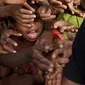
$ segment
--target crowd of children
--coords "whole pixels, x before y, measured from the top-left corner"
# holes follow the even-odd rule
[[[61,85],[62,76],[63,70],[65,66],[69,61],[68,57],[72,54],[71,49],[75,34],[78,30],[79,27],[83,21],[83,18],[85,18],[85,14],[83,10],[84,8],[83,0],[35,0],[0,0],[0,5],[1,3],[0,10],[0,85]],[[76,17],[73,21],[69,19],[73,17],[71,16]],[[75,23],[79,25],[75,26]],[[78,21],[82,20],[81,21],[81,22]],[[66,14],[69,13],[71,14]],[[68,15],[69,17],[66,16]],[[72,22],[75,21],[74,23]]]

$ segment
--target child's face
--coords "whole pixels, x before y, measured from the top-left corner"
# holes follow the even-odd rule
[[[18,30],[19,31],[20,31],[25,39],[32,42],[37,40],[37,39],[41,33],[43,29],[42,24],[39,22],[33,22],[33,26],[30,28],[25,27],[17,25],[19,26],[17,26]]]

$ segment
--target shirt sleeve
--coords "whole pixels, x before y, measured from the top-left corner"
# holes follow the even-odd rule
[[[72,50],[72,55],[70,57],[70,61],[69,62],[64,69],[64,76],[68,79],[74,82],[82,84],[85,84],[85,20],[84,20],[77,34],[76,35],[75,39],[73,43]]]

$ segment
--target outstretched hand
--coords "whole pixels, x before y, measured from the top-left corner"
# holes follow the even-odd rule
[[[10,52],[16,53],[16,52],[13,48],[13,46],[17,46],[18,45],[15,41],[10,38],[10,36],[22,36],[22,34],[10,29],[7,29],[7,27],[4,21],[2,23],[2,30],[0,39],[0,43],[2,47],[5,51]]]
[[[52,14],[52,10],[51,7],[47,6],[42,6],[38,9],[38,13],[41,19],[45,21],[54,20],[52,19],[56,18],[56,15]]]
[[[14,17],[13,18],[20,24],[25,27],[31,27],[31,24],[29,23],[32,23],[36,17],[35,13],[34,15],[35,10],[26,2],[25,1],[24,6],[27,8],[25,9],[26,8],[21,8],[14,13]]]
[[[50,35],[50,31],[44,31],[39,38],[35,44],[34,48],[41,51],[41,52],[45,52],[48,53],[48,52],[53,50],[53,46],[52,39]]]
[[[67,6],[63,4],[61,0],[48,0],[52,7],[56,12],[64,12],[65,9],[67,9]]]
[[[34,49],[33,53],[34,51],[33,56],[33,60],[32,60],[35,65],[43,71],[46,71],[53,72],[53,64],[47,59],[43,56],[39,50]]]
[[[70,24],[67,22],[63,20],[59,20],[61,21],[56,21],[53,26],[55,29],[60,29],[58,30],[62,33],[64,33],[65,31],[76,32],[79,30],[77,29],[71,24]]]

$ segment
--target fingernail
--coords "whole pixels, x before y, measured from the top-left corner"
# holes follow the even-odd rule
[[[52,58],[55,59],[56,57],[55,53],[54,55],[53,53]]]
[[[68,63],[69,61],[69,59],[65,58],[64,63]]]
[[[65,6],[65,9],[67,9],[67,6]]]
[[[33,15],[34,18],[36,18],[36,15]]]
[[[17,34],[20,36],[22,36],[22,34],[20,33]]]
[[[18,46],[18,44],[16,43],[14,43],[14,46]]]
[[[62,67],[65,67],[65,64],[62,64]]]
[[[35,4],[35,1],[31,1],[32,4]]]
[[[64,48],[63,44],[61,44],[60,43],[59,48]]]
[[[53,64],[49,64],[51,65],[49,66],[53,68],[55,66]]]
[[[69,61],[69,59],[66,59],[67,64]]]
[[[13,53],[16,53],[16,51],[13,51]]]
[[[53,68],[48,68],[49,73],[50,72],[53,72],[54,71]]]
[[[57,28],[56,24],[55,26],[54,24],[54,28]]]
[[[47,50],[51,47],[49,46],[45,46],[45,50],[46,48]]]
[[[30,11],[28,11],[32,14],[34,12]]]
[[[34,19],[31,20],[34,21]],[[32,24],[31,23],[31,25],[32,25]]]

